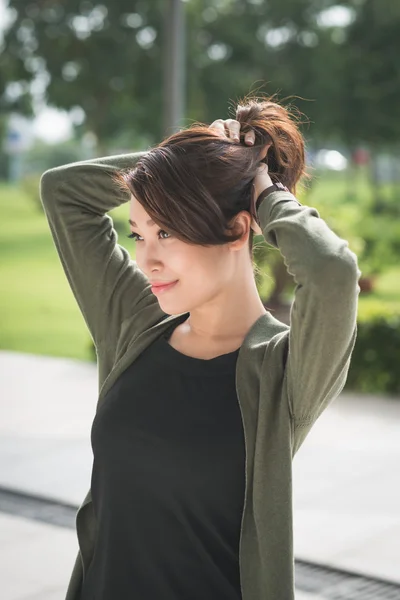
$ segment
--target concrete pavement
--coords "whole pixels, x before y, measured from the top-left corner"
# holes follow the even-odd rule
[[[64,600],[69,578],[74,562],[76,554],[76,536],[73,530],[53,526],[10,515],[0,514],[0,529],[1,559],[0,566],[1,596],[2,600]]]
[[[1,546],[8,549],[1,552],[1,559],[0,576],[2,593],[1,597],[5,600],[64,600],[69,578],[76,555],[76,534],[71,530],[53,526],[9,515],[0,515],[0,534]],[[296,600],[321,600],[317,595],[296,591]]]
[[[294,546],[297,559],[400,583],[400,399],[342,394],[320,417],[293,461],[294,483]],[[97,400],[97,371],[93,364],[64,359],[0,352],[0,486],[78,505],[89,487],[92,461],[90,430]],[[75,531],[27,520],[17,516],[0,514],[0,537],[1,549],[0,577],[6,600],[54,600],[63,598],[77,549]],[[316,596],[299,592],[296,600],[321,600]]]

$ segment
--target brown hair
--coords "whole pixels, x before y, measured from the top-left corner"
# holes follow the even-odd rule
[[[186,243],[205,245],[220,245],[241,238],[241,233],[232,233],[231,219],[242,210],[249,211],[253,191],[252,183],[260,163],[259,157],[262,147],[273,142],[263,162],[267,162],[272,181],[279,180],[295,194],[298,180],[305,174],[304,141],[295,118],[288,109],[268,98],[264,100],[253,98],[237,106],[235,118],[241,123],[241,143],[222,137],[219,132],[205,124],[197,123],[170,136],[142,156],[133,168],[117,176],[117,181],[130,191],[150,216],[159,226]],[[252,129],[255,131],[255,146],[244,145],[244,134]],[[249,249],[252,256],[253,234],[252,229],[249,238]]]

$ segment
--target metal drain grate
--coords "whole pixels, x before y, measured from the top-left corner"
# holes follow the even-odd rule
[[[395,584],[385,581],[331,568],[296,560],[295,563],[295,580],[296,588],[302,591],[317,595],[322,600],[400,600],[400,585]]]
[[[395,584],[347,572],[302,561],[295,560],[295,579],[296,589],[307,593],[314,594],[321,600],[400,600],[400,585]],[[55,500],[39,497],[0,487],[0,512],[6,513],[74,530],[76,514],[78,507]]]

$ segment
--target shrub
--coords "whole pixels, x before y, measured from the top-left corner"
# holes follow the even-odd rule
[[[372,310],[373,316],[368,320],[365,314],[358,322],[358,333],[347,380],[346,387],[365,393],[384,393],[396,395],[400,394],[400,315],[392,314],[390,310],[385,314],[378,315],[373,306]]]

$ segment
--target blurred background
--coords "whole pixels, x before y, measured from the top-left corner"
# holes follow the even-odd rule
[[[71,515],[85,494],[90,475],[90,429],[96,398],[95,354],[93,346],[58,259],[39,199],[39,178],[47,168],[93,157],[145,150],[173,132],[196,121],[210,123],[218,118],[234,118],[235,105],[248,94],[277,94],[277,100],[299,114],[311,180],[297,189],[300,202],[316,207],[332,229],[347,241],[357,255],[361,272],[357,341],[344,394],[321,418],[320,433],[311,433],[298,461],[299,494],[296,506],[299,593],[319,593],[319,598],[400,598],[400,500],[398,474],[400,443],[400,2],[385,0],[121,0],[99,3],[93,0],[52,1],[0,0],[0,358],[3,423],[0,438],[0,513],[15,516],[2,524],[7,540],[25,539],[26,531],[16,517],[26,513],[50,527],[51,518],[40,518],[46,502],[66,517],[54,517],[51,535],[71,535]],[[288,323],[294,285],[279,252],[257,238],[257,284],[264,303],[274,315]],[[13,578],[13,554],[9,555],[7,599],[62,598],[72,559],[72,549],[56,563],[62,580],[44,593],[40,575]],[[128,205],[111,212],[121,243],[135,256],[127,238]],[[341,596],[325,595],[323,567],[328,570],[330,590],[347,577],[348,592]],[[60,465],[65,459],[64,477],[72,468],[71,458],[82,467],[82,481],[75,486],[67,477],[61,480]],[[332,494],[340,494],[317,527],[320,535],[309,536]],[[373,579],[377,587],[370,597],[365,590]],[[44,539],[42,530],[36,535],[30,529],[30,539]],[[337,428],[343,433],[343,445],[337,445]],[[82,393],[91,398],[82,409]],[[54,377],[43,387],[50,371]],[[53,542],[65,548],[66,540]]]

